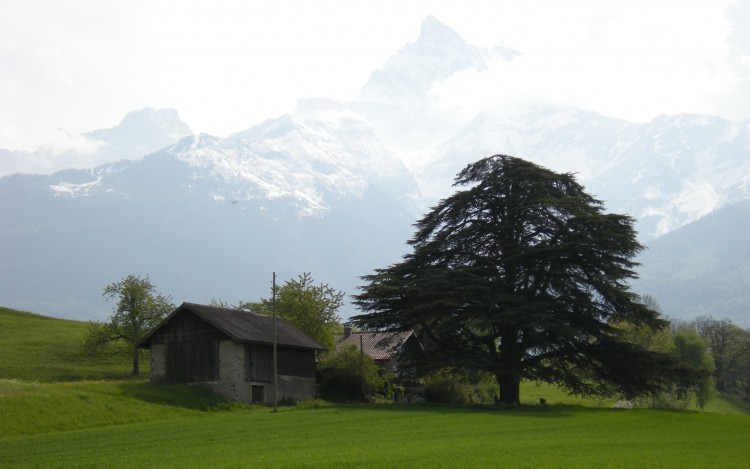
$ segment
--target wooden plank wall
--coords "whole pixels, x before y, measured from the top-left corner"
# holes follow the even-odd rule
[[[315,378],[315,352],[312,350],[283,347],[278,347],[277,351],[278,355],[278,374],[283,375],[310,378]],[[246,379],[252,381],[258,381],[271,382],[273,378],[272,346],[264,344],[246,344]]]
[[[166,372],[166,381],[183,383],[213,381],[219,379],[219,341],[227,339],[225,335],[199,317],[189,312],[185,312],[174,317],[162,327],[159,334],[152,336],[152,344],[165,344]]]

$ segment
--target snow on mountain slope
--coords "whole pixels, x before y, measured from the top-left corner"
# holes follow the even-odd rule
[[[150,159],[170,157],[187,165],[189,176],[181,185],[185,191],[216,200],[261,200],[284,199],[293,200],[302,216],[312,215],[321,216],[341,199],[362,197],[372,183],[385,193],[398,198],[416,191],[416,184],[400,160],[378,140],[366,123],[347,113],[330,113],[303,121],[288,115],[273,119],[224,139],[203,134],[188,137],[146,158]],[[107,177],[116,173],[121,165],[114,164],[97,167],[83,173],[64,173],[76,176],[76,181],[59,180],[60,175],[55,175],[55,182],[48,187],[59,196],[78,196],[91,195],[97,192],[110,192],[128,197],[128,185],[122,185],[117,178]],[[81,174],[89,174],[88,179],[81,181]],[[171,178],[169,174],[163,174],[159,177]]]
[[[450,186],[454,176],[466,165],[481,158],[495,154],[507,154],[527,159],[555,171],[575,173],[579,181],[593,194],[605,201],[608,210],[629,214],[637,219],[639,231],[643,240],[654,239],[695,220],[726,204],[750,198],[750,161],[748,157],[750,121],[743,123],[732,123],[715,117],[686,115],[660,117],[646,124],[636,124],[577,109],[532,106],[512,114],[486,112],[480,114],[449,140],[437,145],[434,156],[416,170],[416,176],[426,201],[445,197],[453,190]]]
[[[401,161],[376,138],[372,129],[352,115],[331,113],[326,118],[302,121],[288,115],[268,120],[260,125],[235,134],[224,140],[203,136],[186,139],[166,151],[195,168],[194,179],[221,180],[225,185],[215,187],[212,197],[231,199],[272,199],[288,197],[297,200],[300,206],[300,215],[323,215],[337,200],[361,197],[372,184],[395,198],[416,191],[416,185]]]
[[[371,133],[358,122],[339,122],[345,129],[326,123],[302,123],[286,116],[226,139],[203,135],[187,137],[172,146],[138,159],[107,164],[89,170],[68,170],[49,175],[14,175],[0,179],[0,218],[11,221],[0,229],[0,304],[74,318],[100,318],[107,312],[100,298],[103,286],[129,273],[148,273],[161,289],[184,301],[208,302],[211,298],[256,300],[267,293],[266,275],[275,269],[284,279],[308,271],[317,279],[353,295],[359,278],[384,262],[394,262],[404,251],[413,215],[405,213],[402,200],[392,194],[397,188],[408,190],[413,181],[389,167],[389,158],[395,167],[402,164],[376,142],[336,138],[336,133],[352,127]],[[381,154],[383,164],[377,167],[377,154]]]
[[[715,117],[683,114],[675,116],[663,116],[641,125],[620,144],[618,164],[591,182],[593,190],[606,198],[614,209],[624,211],[638,218],[641,232],[648,239],[656,238],[698,219],[721,207],[750,198],[748,179],[750,172],[750,122],[734,123]]]

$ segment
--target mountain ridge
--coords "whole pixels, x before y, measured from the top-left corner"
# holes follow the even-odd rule
[[[117,126],[85,133],[83,139],[97,138],[135,156],[80,169],[69,169],[42,175],[15,175],[0,177],[0,217],[9,222],[0,228],[0,303],[13,307],[76,317],[101,318],[109,309],[100,296],[103,286],[129,273],[150,274],[161,290],[189,301],[256,299],[268,293],[267,274],[272,269],[291,277],[305,271],[349,294],[354,294],[360,277],[399,259],[407,250],[413,222],[439,199],[451,194],[453,177],[467,164],[493,154],[512,154],[560,172],[574,172],[588,191],[605,202],[607,211],[630,214],[638,220],[641,241],[662,250],[657,240],[724,207],[750,199],[750,121],[737,123],[710,116],[690,115],[661,116],[641,125],[584,110],[550,105],[527,105],[512,109],[482,109],[469,119],[443,115],[430,91],[434,85],[459,70],[480,69],[494,60],[512,61],[515,51],[474,48],[468,59],[456,60],[457,52],[468,46],[459,35],[431,17],[423,23],[418,40],[400,50],[380,68],[394,75],[376,85],[391,88],[382,96],[375,93],[346,102],[322,98],[301,100],[294,113],[275,117],[224,138],[192,133],[176,111],[147,109],[130,114]],[[415,63],[435,63],[431,73],[413,75],[411,56]],[[143,133],[147,137],[145,144],[132,137]],[[391,101],[387,95],[408,97]]]

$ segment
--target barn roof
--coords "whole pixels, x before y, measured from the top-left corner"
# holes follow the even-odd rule
[[[413,331],[404,331],[400,332],[351,332],[347,334],[337,334],[336,339],[337,349],[352,345],[359,349],[361,344],[363,352],[375,360],[388,360],[398,353],[402,345],[414,334]]]
[[[234,340],[239,342],[273,344],[273,317],[242,310],[203,305],[191,303],[183,303],[142,339],[138,345],[140,347],[147,347],[151,336],[155,334],[160,328],[169,322],[171,318],[186,311],[195,314]],[[277,318],[276,336],[278,345],[319,350],[326,350],[323,346],[303,332],[281,318]]]

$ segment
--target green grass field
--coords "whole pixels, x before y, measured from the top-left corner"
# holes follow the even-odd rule
[[[402,467],[747,467],[750,456],[750,420],[745,416],[727,416],[707,413],[642,410],[631,411],[579,408],[512,409],[390,405],[334,406],[315,409],[285,409],[275,414],[268,411],[247,411],[209,414],[150,422],[0,439],[3,467]]]
[[[151,385],[143,379],[117,379],[129,375],[129,358],[116,350],[102,358],[81,357],[76,346],[86,324],[0,309],[0,468],[12,467],[384,467],[750,467],[750,405],[726,396],[719,396],[703,411],[611,410],[612,400],[574,398],[553,387],[524,383],[521,392],[524,405],[516,409],[491,406],[463,407],[423,405],[328,405],[321,402],[282,408],[275,414],[265,407],[229,404],[198,388],[180,385]],[[534,405],[543,396],[551,406]]]

